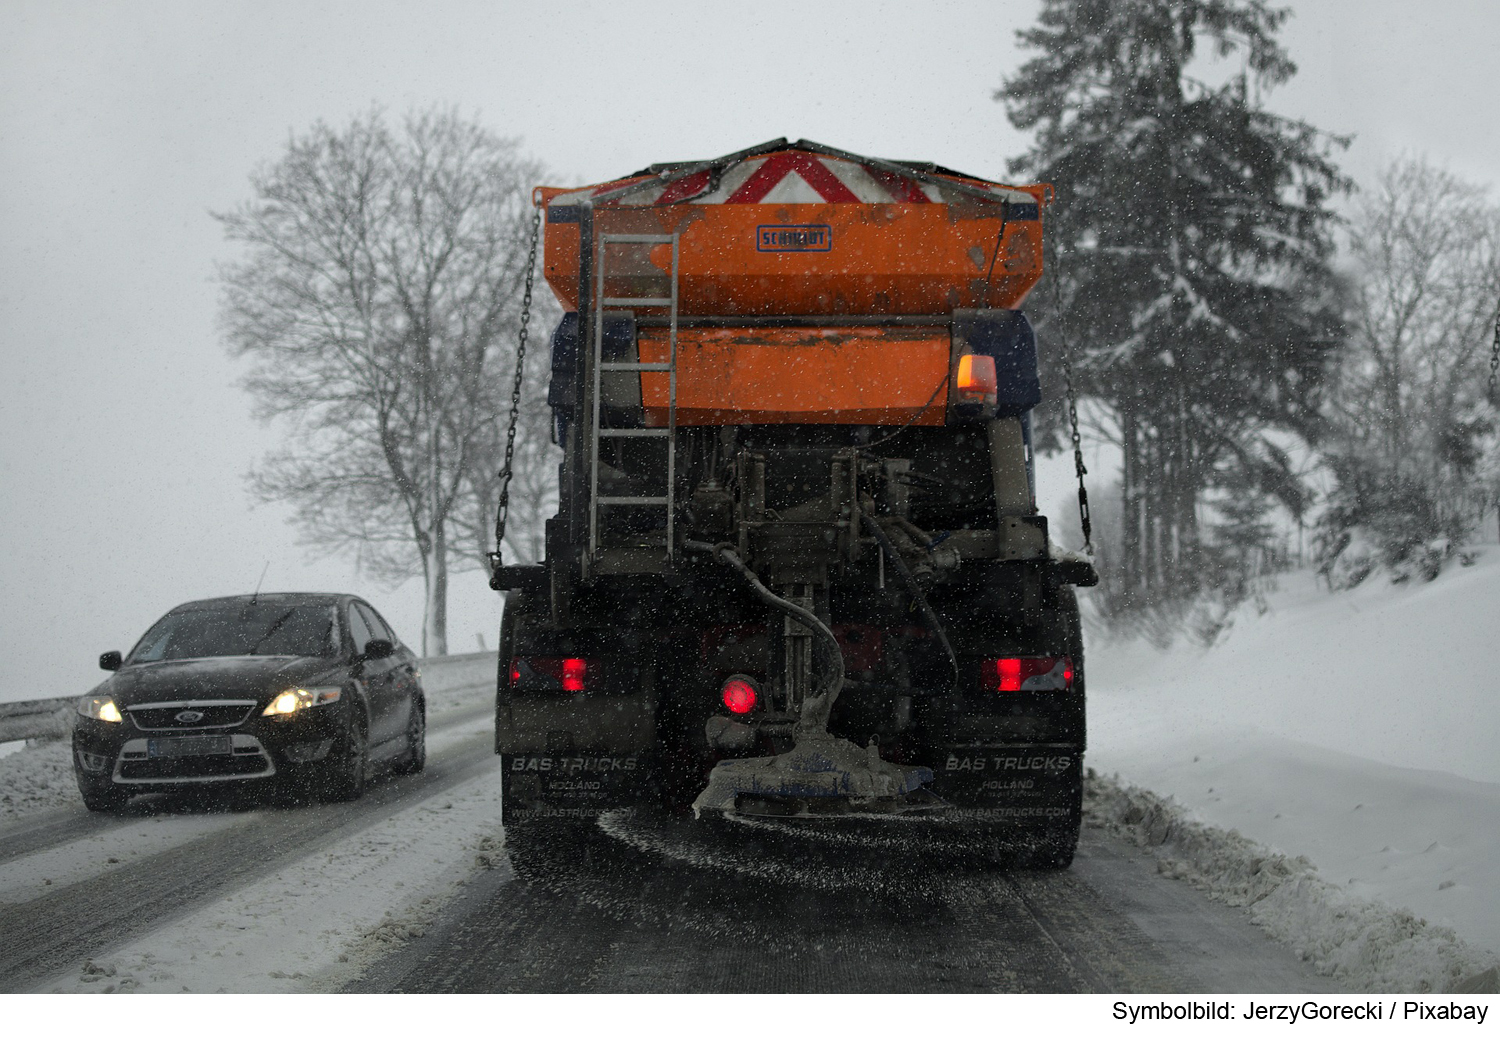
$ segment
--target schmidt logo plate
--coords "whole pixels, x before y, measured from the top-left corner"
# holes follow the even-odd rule
[[[757,227],[757,252],[828,252],[831,248],[831,227],[819,224],[761,225]]]

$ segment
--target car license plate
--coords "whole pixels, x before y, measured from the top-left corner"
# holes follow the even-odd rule
[[[195,736],[155,739],[147,741],[149,757],[177,757],[230,754],[232,750],[230,736]]]

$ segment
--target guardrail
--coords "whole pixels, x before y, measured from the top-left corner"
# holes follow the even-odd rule
[[[32,739],[58,739],[71,735],[77,695],[6,703],[0,703],[0,743]],[[494,661],[494,651],[418,659],[421,667],[440,666],[470,661]]]
[[[77,696],[70,696],[0,704],[0,743],[31,739],[52,739],[66,737],[71,733]]]

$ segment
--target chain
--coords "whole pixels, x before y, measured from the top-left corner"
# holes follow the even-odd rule
[[[1081,524],[1086,554],[1093,556],[1093,549],[1091,535],[1091,518],[1084,476],[1087,472],[1081,448],[1081,437],[1078,419],[1076,390],[1074,385],[1071,361],[1066,342],[1063,341],[1063,362],[1071,442],[1073,447],[1076,474],[1079,482],[1078,494]]]
[[[492,569],[499,569],[503,559],[503,544],[508,518],[509,485],[513,474],[513,461],[519,414],[533,291],[534,277],[542,214],[540,209],[534,209],[517,346],[516,365],[503,463],[499,473],[500,487],[495,528],[495,549],[490,555]]]
[[[1058,268],[1055,263],[1051,284],[1051,289],[1055,307],[1064,374],[1071,444],[1073,449],[1075,470],[1079,485],[1078,492],[1080,519],[1086,555],[1093,556],[1091,517],[1084,477],[1087,473],[1081,447],[1081,437],[1077,407],[1077,397],[1072,367],[1070,346],[1062,324],[1063,312],[1059,289],[1060,283]]]
[[[1497,384],[1500,384],[1500,308],[1497,308],[1495,327],[1490,364],[1490,373],[1488,381],[1488,401],[1500,408],[1500,398],[1497,398]]]

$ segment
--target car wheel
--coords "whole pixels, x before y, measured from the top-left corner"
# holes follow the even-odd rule
[[[322,797],[325,801],[345,802],[356,800],[362,796],[368,775],[369,756],[368,733],[362,709],[356,708],[351,724],[346,754],[331,764],[323,784]]]
[[[98,813],[117,814],[123,811],[129,800],[130,792],[110,781],[86,777],[80,774],[76,778],[85,805],[88,810]]]
[[[425,731],[425,699],[419,696],[413,699],[409,723],[406,733],[407,751],[394,767],[398,774],[408,775],[421,772],[425,766],[426,754]]]

